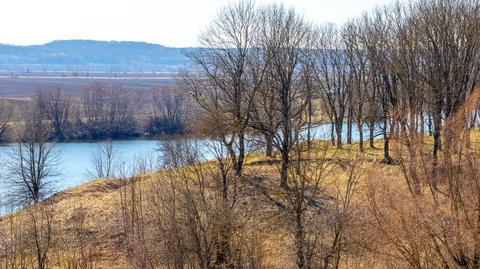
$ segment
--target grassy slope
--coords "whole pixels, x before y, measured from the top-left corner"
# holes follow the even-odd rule
[[[84,207],[86,214],[86,227],[95,239],[96,252],[95,261],[100,268],[128,268],[122,249],[121,232],[119,228],[120,218],[120,196],[119,191],[122,186],[122,182],[118,180],[99,179],[74,188],[63,191],[53,196],[52,200],[59,220],[67,222],[73,217],[72,213],[79,207]],[[245,183],[239,195],[247,196],[253,202],[264,201],[263,205],[258,208],[258,215],[265,216],[260,220],[267,226],[278,220],[272,214],[275,209],[265,197],[270,196],[267,186],[271,186],[277,184],[278,177],[276,165],[267,165],[261,154],[251,154],[248,159],[245,171],[247,175],[262,175],[263,180],[260,184],[254,181]],[[370,170],[381,171],[385,176],[400,179],[399,167],[383,165],[381,161],[383,152],[381,142],[377,142],[376,149],[367,148],[366,153],[362,158],[367,172],[366,179]],[[274,268],[284,268],[288,262],[284,252],[285,235],[273,234],[270,229],[269,234],[265,234],[267,241],[265,248],[268,249],[268,263]],[[328,155],[338,158],[352,158],[358,151],[358,145],[344,145],[344,149],[338,151],[333,148],[329,149]],[[159,173],[141,176],[143,181],[148,182],[155,180],[161,180],[161,170]],[[330,182],[339,182],[346,176],[344,171],[340,171],[331,175]],[[65,232],[60,228],[60,232]]]

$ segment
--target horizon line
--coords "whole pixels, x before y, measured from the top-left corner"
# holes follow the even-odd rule
[[[198,46],[169,46],[158,43],[156,43],[145,41],[120,40],[114,40],[116,39],[109,40],[91,39],[75,38],[73,39],[56,39],[45,42],[33,44],[17,44],[5,42],[0,42],[0,45],[8,46],[21,47],[42,46],[50,44],[57,42],[76,41],[102,42],[107,43],[135,43],[152,45],[159,46],[167,48],[181,49],[188,48],[198,48]]]

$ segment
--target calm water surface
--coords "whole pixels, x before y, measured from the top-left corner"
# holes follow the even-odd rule
[[[92,179],[93,166],[92,155],[99,151],[104,142],[83,142],[59,143],[54,147],[58,155],[58,175],[55,179],[56,184],[58,189],[64,189],[76,186],[84,183]],[[113,141],[112,144],[114,152],[115,160],[117,164],[124,164],[128,167],[133,165],[139,156],[151,156],[157,159],[159,155],[159,142],[154,140],[126,140],[124,141]],[[16,144],[10,144],[0,147],[0,157],[3,163],[9,159],[11,153],[15,148]],[[6,176],[4,170],[1,176]]]
[[[100,141],[98,142],[82,142],[60,143],[56,145],[56,149],[59,154],[58,167],[59,174],[56,178],[57,189],[61,190],[80,185],[92,179],[93,166],[92,155],[99,151],[104,142]],[[156,140],[123,140],[112,142],[114,153],[116,163],[128,169],[134,166],[139,157],[143,157],[147,156],[151,163],[150,169],[157,169],[160,163],[162,154],[160,141]],[[323,124],[311,129],[311,137],[315,139],[330,139],[331,128],[331,124]],[[9,159],[9,155],[15,147],[15,144],[0,146],[0,153],[1,163],[5,163]],[[354,126],[352,134],[353,141],[358,141],[358,129]],[[212,158],[206,147],[200,147],[200,149],[207,158]],[[368,140],[368,130],[365,126],[364,131],[364,139]],[[343,129],[343,140],[346,140],[346,124]],[[5,168],[0,168],[0,172],[4,178],[6,173]],[[132,173],[130,169],[126,173]],[[306,132],[301,135],[307,136]],[[200,143],[206,143],[204,140]]]

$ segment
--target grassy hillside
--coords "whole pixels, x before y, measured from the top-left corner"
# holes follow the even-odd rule
[[[88,260],[98,268],[129,268],[126,251],[125,235],[122,230],[122,215],[121,198],[122,192],[130,188],[132,182],[105,179],[101,179],[58,193],[49,199],[48,203],[54,207],[55,231],[58,236],[52,249],[50,264],[54,264],[60,268],[66,268],[77,250],[78,239],[71,233],[81,224],[82,234],[88,237],[85,241],[85,248],[88,248]],[[238,184],[238,199],[239,211],[249,216],[251,228],[251,233],[259,233],[260,239],[256,244],[258,255],[261,255],[264,268],[293,268],[294,264],[288,249],[288,236],[285,230],[280,228],[282,209],[278,186],[278,170],[276,164],[268,161],[260,154],[250,154],[248,158],[244,177]],[[357,145],[347,145],[341,150],[329,148],[325,155],[334,168],[322,184],[325,193],[333,193],[345,187],[344,181],[348,178],[348,171],[343,163],[353,160],[358,154]],[[400,182],[401,174],[399,168],[382,164],[381,149],[369,149],[357,159],[365,172],[362,176],[362,187],[373,175],[383,175],[391,180]],[[168,182],[170,173],[166,171],[160,171],[156,173],[139,175],[134,180],[138,192],[143,192],[145,197],[156,196],[161,197],[162,193],[152,194],[160,182]],[[12,218],[21,219],[18,215],[26,214],[25,211],[1,218],[1,224],[8,230]],[[359,262],[357,257],[351,257],[348,261],[358,265],[362,264],[371,265],[369,259],[364,257]],[[363,193],[359,192],[356,200],[361,204]],[[77,220],[80,212],[82,216],[82,221]],[[324,145],[323,141],[318,143],[314,146]],[[382,148],[379,141],[377,147]],[[202,166],[212,165],[207,163]]]

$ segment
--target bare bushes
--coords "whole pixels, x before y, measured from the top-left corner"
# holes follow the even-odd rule
[[[147,122],[146,131],[151,134],[181,135],[188,132],[188,119],[190,108],[189,101],[185,93],[184,93],[177,88],[155,88],[152,93],[153,97],[152,99],[153,107],[153,116],[150,117]]]
[[[54,243],[54,236],[55,230],[58,226],[54,218],[55,210],[50,206],[44,205],[28,207],[22,214],[12,214],[5,218],[0,231],[1,244],[0,245],[0,261],[3,267],[11,269],[22,268],[38,268],[43,269],[48,268],[51,263],[51,254]]]
[[[255,233],[252,213],[248,207],[239,208],[238,204],[232,163],[224,163],[228,160],[216,161],[207,164],[199,162],[204,160],[194,142],[190,143],[171,142],[165,144],[165,171],[158,174],[154,181],[145,182],[135,177],[130,179],[121,191],[122,217],[127,256],[131,265],[137,268],[157,268],[162,266],[174,268],[183,268],[188,266],[196,268],[234,267],[243,268],[260,268],[262,263],[261,246],[259,234]],[[251,227],[247,232],[246,226]]]
[[[337,268],[350,257],[357,257],[358,246],[354,234],[357,230],[361,202],[359,188],[359,182],[363,177],[362,155],[346,157],[329,148],[328,142],[313,144],[313,151],[301,151],[308,145],[300,145],[292,159],[292,166],[289,170],[289,184],[287,189],[281,188],[274,189],[272,192],[278,201],[279,205],[278,215],[281,221],[273,228],[286,234],[289,247],[285,253],[291,258],[293,268]]]
[[[376,228],[378,247],[386,261],[393,266],[400,268],[479,268],[480,250],[478,240],[480,229],[478,219],[480,219],[480,182],[478,178],[480,155],[478,144],[471,142],[470,128],[469,124],[473,111],[478,108],[478,94],[474,93],[460,110],[446,121],[442,139],[444,140],[443,149],[438,159],[425,153],[430,146],[419,139],[415,141],[398,140],[398,154],[401,158],[401,167],[407,184],[403,186],[394,186],[373,181],[369,189],[369,202],[372,222]]]
[[[83,205],[78,205],[72,212],[67,220],[65,220],[65,232],[57,239],[58,243],[58,251],[56,252],[59,265],[67,269],[91,269],[95,268],[95,257],[98,251],[94,245],[95,239],[86,222],[87,220],[87,211]]]

